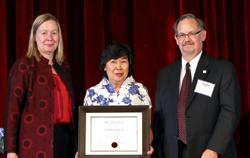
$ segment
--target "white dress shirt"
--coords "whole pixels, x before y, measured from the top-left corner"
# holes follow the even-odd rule
[[[195,73],[196,69],[202,53],[202,50],[194,59],[189,62],[190,66],[191,76],[191,81],[192,83]],[[182,58],[182,66],[180,74],[180,79],[179,92],[180,92],[183,79],[185,75],[186,71],[186,63],[187,63],[183,57]]]

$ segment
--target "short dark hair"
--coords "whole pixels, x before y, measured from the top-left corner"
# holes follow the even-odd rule
[[[131,50],[127,45],[119,43],[119,42],[114,41],[107,46],[106,47],[101,53],[99,57],[99,67],[101,71],[105,73],[105,77],[107,77],[106,72],[104,69],[106,66],[106,64],[109,60],[114,59],[118,59],[118,58],[126,56],[128,58],[129,66],[129,71],[131,71],[134,67],[134,55]]]
[[[205,30],[205,26],[204,22],[200,19],[195,17],[195,15],[189,13],[187,14],[182,15],[179,19],[177,19],[174,25],[174,29],[176,36],[178,34],[177,27],[180,21],[184,20],[185,19],[195,19],[197,22],[198,27],[203,30]]]

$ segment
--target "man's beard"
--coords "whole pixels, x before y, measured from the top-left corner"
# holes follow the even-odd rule
[[[185,54],[192,54],[194,51],[194,49],[187,51],[185,50],[185,46],[188,45],[194,45],[194,42],[189,41],[182,44],[182,49]],[[186,46],[189,47],[191,46]]]

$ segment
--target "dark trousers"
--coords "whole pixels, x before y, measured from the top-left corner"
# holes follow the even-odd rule
[[[54,129],[54,148],[54,158],[74,158],[75,156],[76,151],[75,148],[75,142],[74,133],[72,129],[68,127],[60,126],[55,126]]]
[[[187,146],[180,140],[178,140],[178,158],[187,158]]]

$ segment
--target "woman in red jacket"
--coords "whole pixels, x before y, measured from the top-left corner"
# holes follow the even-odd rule
[[[49,14],[44,14],[37,17],[34,22],[31,30],[28,50],[26,56],[16,61],[10,71],[8,79],[7,102],[5,121],[5,147],[4,149],[7,154],[7,158],[27,158],[31,157],[42,158],[60,158],[67,158],[74,157],[76,146],[76,139],[74,119],[75,115],[75,109],[72,84],[71,83],[71,72],[68,64],[64,59],[62,34],[58,20],[53,16]]]

